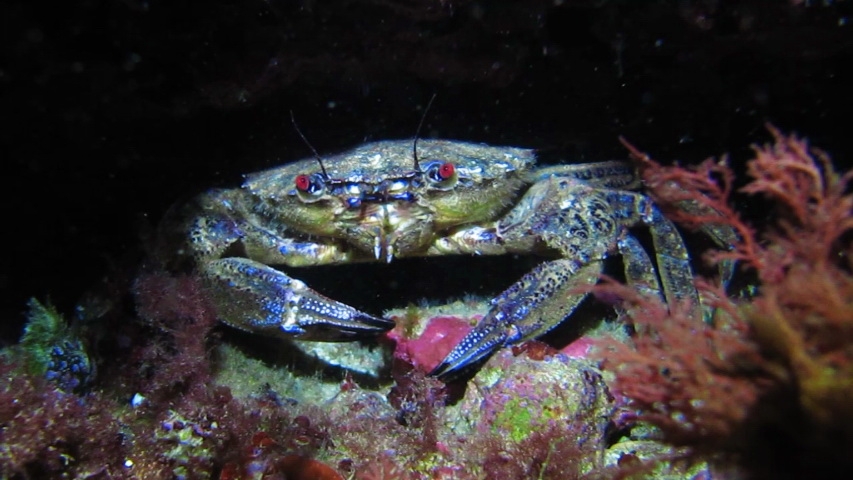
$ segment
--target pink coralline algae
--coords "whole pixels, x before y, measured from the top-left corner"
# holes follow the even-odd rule
[[[429,319],[422,333],[415,338],[409,338],[404,334],[403,329],[400,325],[389,333],[388,337],[396,342],[395,357],[413,365],[417,369],[427,373],[441,362],[452,349],[472,328],[472,322],[478,321],[482,316],[476,315],[467,320],[456,316],[439,316]]]

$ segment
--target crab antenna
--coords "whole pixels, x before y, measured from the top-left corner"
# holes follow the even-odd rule
[[[418,126],[416,132],[413,142],[413,153],[414,167],[415,171],[419,172],[421,171],[418,159],[417,152],[417,144],[421,130],[425,121],[425,119],[435,99],[437,94],[433,93],[427,105],[421,118]]]
[[[309,148],[313,153],[320,166],[324,179],[328,180],[329,177],[322,162],[322,160],[319,154],[316,149],[312,146],[306,137],[301,131],[298,126],[296,122],[294,114],[292,110],[290,110],[291,121],[294,128],[303,141]]]

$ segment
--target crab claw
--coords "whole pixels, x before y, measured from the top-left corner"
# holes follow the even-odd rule
[[[324,296],[309,288],[306,284],[270,267],[245,258],[226,258],[205,263],[200,269],[220,320],[234,327],[251,332],[286,338],[316,341],[349,341],[381,334],[393,328],[395,324],[390,320],[373,316]]]
[[[486,360],[493,352],[504,346],[518,341],[518,329],[504,319],[498,318],[501,312],[496,315],[489,315],[481,320],[479,324],[460,341],[441,363],[440,363],[428,374],[446,382],[453,380],[459,377],[467,370]]]
[[[586,295],[589,287],[597,282],[601,266],[599,261],[580,266],[568,259],[559,259],[540,264],[505,291],[491,300],[491,308],[484,318],[475,326],[430,374],[444,381],[450,381],[462,375],[465,371],[483,361],[498,349],[540,336],[558,324],[574,310]]]

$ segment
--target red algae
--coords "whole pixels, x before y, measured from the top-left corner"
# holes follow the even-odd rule
[[[471,321],[456,316],[437,316],[429,320],[422,334],[415,338],[407,338],[402,335],[400,329],[395,327],[387,336],[398,343],[393,356],[406,360],[419,370],[425,372],[429,372],[441,362],[446,356],[472,328]],[[480,318],[474,316],[474,321]]]
[[[753,282],[738,296],[729,297],[722,288],[705,279],[695,279],[708,307],[715,310],[713,322],[705,323],[688,314],[689,305],[663,305],[657,299],[644,297],[626,286],[611,282],[595,287],[625,300],[629,306],[626,316],[636,331],[629,344],[607,339],[603,342],[602,367],[616,374],[610,388],[624,398],[629,418],[656,426],[668,443],[690,447],[689,454],[738,466],[757,478],[803,478],[826,470],[843,471],[853,468],[849,453],[853,447],[853,272],[851,237],[853,229],[853,196],[850,191],[853,172],[837,173],[827,155],[808,146],[807,142],[769,127],[775,143],[753,148],[755,157],[746,165],[750,179],[739,192],[759,196],[768,203],[770,216],[754,227],[730,204],[736,175],[725,161],[707,160],[696,168],[664,167],[630,146],[653,197],[678,223],[694,227],[717,222],[738,233],[731,249],[706,255],[711,262],[738,261],[745,277]]]

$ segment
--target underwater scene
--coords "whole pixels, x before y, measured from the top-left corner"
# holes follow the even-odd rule
[[[853,155],[846,126],[853,107],[853,1],[400,0],[185,2],[83,0],[63,3],[9,1],[0,7],[4,37],[0,67],[0,140],[8,183],[2,203],[9,242],[0,276],[0,479],[685,479],[708,480],[836,478],[853,469]]]

